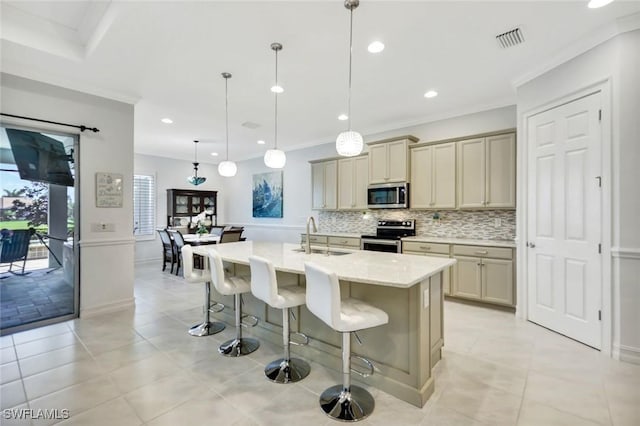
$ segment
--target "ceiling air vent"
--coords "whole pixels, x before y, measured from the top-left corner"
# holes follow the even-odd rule
[[[259,124],[252,122],[248,121],[241,124],[242,126],[251,129],[255,129],[261,126]]]
[[[508,48],[520,44],[524,42],[524,38],[522,32],[520,28],[516,28],[514,29],[503,33],[496,36],[496,39],[502,48]]]

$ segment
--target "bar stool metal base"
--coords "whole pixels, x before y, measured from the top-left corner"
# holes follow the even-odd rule
[[[218,348],[219,353],[225,356],[232,357],[237,357],[246,355],[251,353],[258,349],[260,345],[259,341],[255,339],[251,338],[235,338],[225,342]]]
[[[310,366],[306,361],[292,357],[288,362],[283,358],[270,362],[266,367],[264,371],[267,378],[272,381],[278,383],[290,383],[297,382],[305,378],[310,373]]]
[[[200,337],[212,335],[220,332],[225,329],[225,324],[218,322],[207,322],[192,326],[188,332],[191,336]]]
[[[374,399],[368,391],[358,386],[351,385],[350,390],[346,391],[342,385],[335,385],[325,390],[320,397],[320,406],[327,416],[337,420],[348,422],[353,422],[361,420],[367,417],[373,412],[375,405]]]

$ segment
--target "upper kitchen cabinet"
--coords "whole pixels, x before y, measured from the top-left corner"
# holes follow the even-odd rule
[[[508,133],[480,138],[465,140],[457,142],[458,207],[462,209],[469,208],[515,208],[515,195],[516,173],[515,169],[516,155],[515,133]]]
[[[409,182],[409,170],[410,162],[408,148],[409,144],[419,141],[415,136],[403,136],[396,138],[388,139],[380,141],[368,143],[369,147],[369,184],[400,182]]]
[[[456,142],[415,147],[410,149],[411,176],[410,197],[412,208],[435,209],[456,209]]]
[[[348,158],[338,160],[338,209],[345,210],[354,209],[361,210],[367,208],[367,193],[369,164],[367,155]]]
[[[326,161],[311,162],[312,178],[312,210],[335,210],[337,207],[337,160],[330,160]]]

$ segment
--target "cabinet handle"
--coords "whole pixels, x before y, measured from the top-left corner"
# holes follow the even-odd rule
[[[431,250],[431,247],[429,246],[419,246],[420,249],[429,250]]]
[[[482,265],[479,261],[477,264],[478,266],[482,266]]]
[[[481,251],[476,251],[475,254],[488,254],[488,251],[484,250],[479,250]]]

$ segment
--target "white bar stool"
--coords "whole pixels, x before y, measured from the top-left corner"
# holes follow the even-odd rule
[[[195,270],[193,267],[193,250],[190,245],[186,245],[182,248],[183,268],[183,274],[186,281],[193,284],[205,284],[205,302],[204,307],[205,317],[203,323],[195,325],[188,330],[189,334],[193,336],[200,337],[206,336],[218,333],[225,329],[225,324],[220,322],[210,322],[210,312],[220,312],[225,306],[217,302],[213,305],[221,308],[213,311],[210,299],[210,272],[204,261],[205,265],[203,270]]]
[[[306,361],[290,357],[290,324],[289,320],[290,308],[305,304],[305,289],[297,286],[278,287],[275,270],[272,263],[267,259],[257,256],[249,256],[251,275],[251,290],[254,296],[263,301],[274,308],[282,309],[283,315],[283,330],[284,358],[278,359],[268,364],[265,369],[265,374],[268,379],[277,383],[290,383],[300,381],[310,373],[310,366]],[[301,333],[305,341],[309,340]]]
[[[234,295],[236,337],[223,343],[218,350],[222,355],[233,357],[243,356],[253,352],[259,348],[259,341],[254,338],[242,338],[242,329],[241,294],[251,292],[250,284],[245,278],[238,276],[225,276],[222,259],[218,253],[214,250],[209,250],[209,263],[212,281],[216,290],[223,295]],[[258,319],[254,317],[255,322],[253,325],[257,324]]]
[[[339,282],[336,274],[329,270],[309,262],[305,262],[306,287],[306,305],[309,310],[329,326],[335,330],[342,333],[342,368],[343,384],[330,387],[323,392],[320,397],[320,405],[324,412],[331,418],[342,421],[356,421],[364,419],[374,411],[375,402],[371,394],[363,388],[351,384],[351,353],[350,342],[351,332],[381,325],[388,323],[388,316],[386,312],[357,299],[341,299]],[[361,358],[370,364],[371,373],[373,373],[373,368],[369,361]]]

